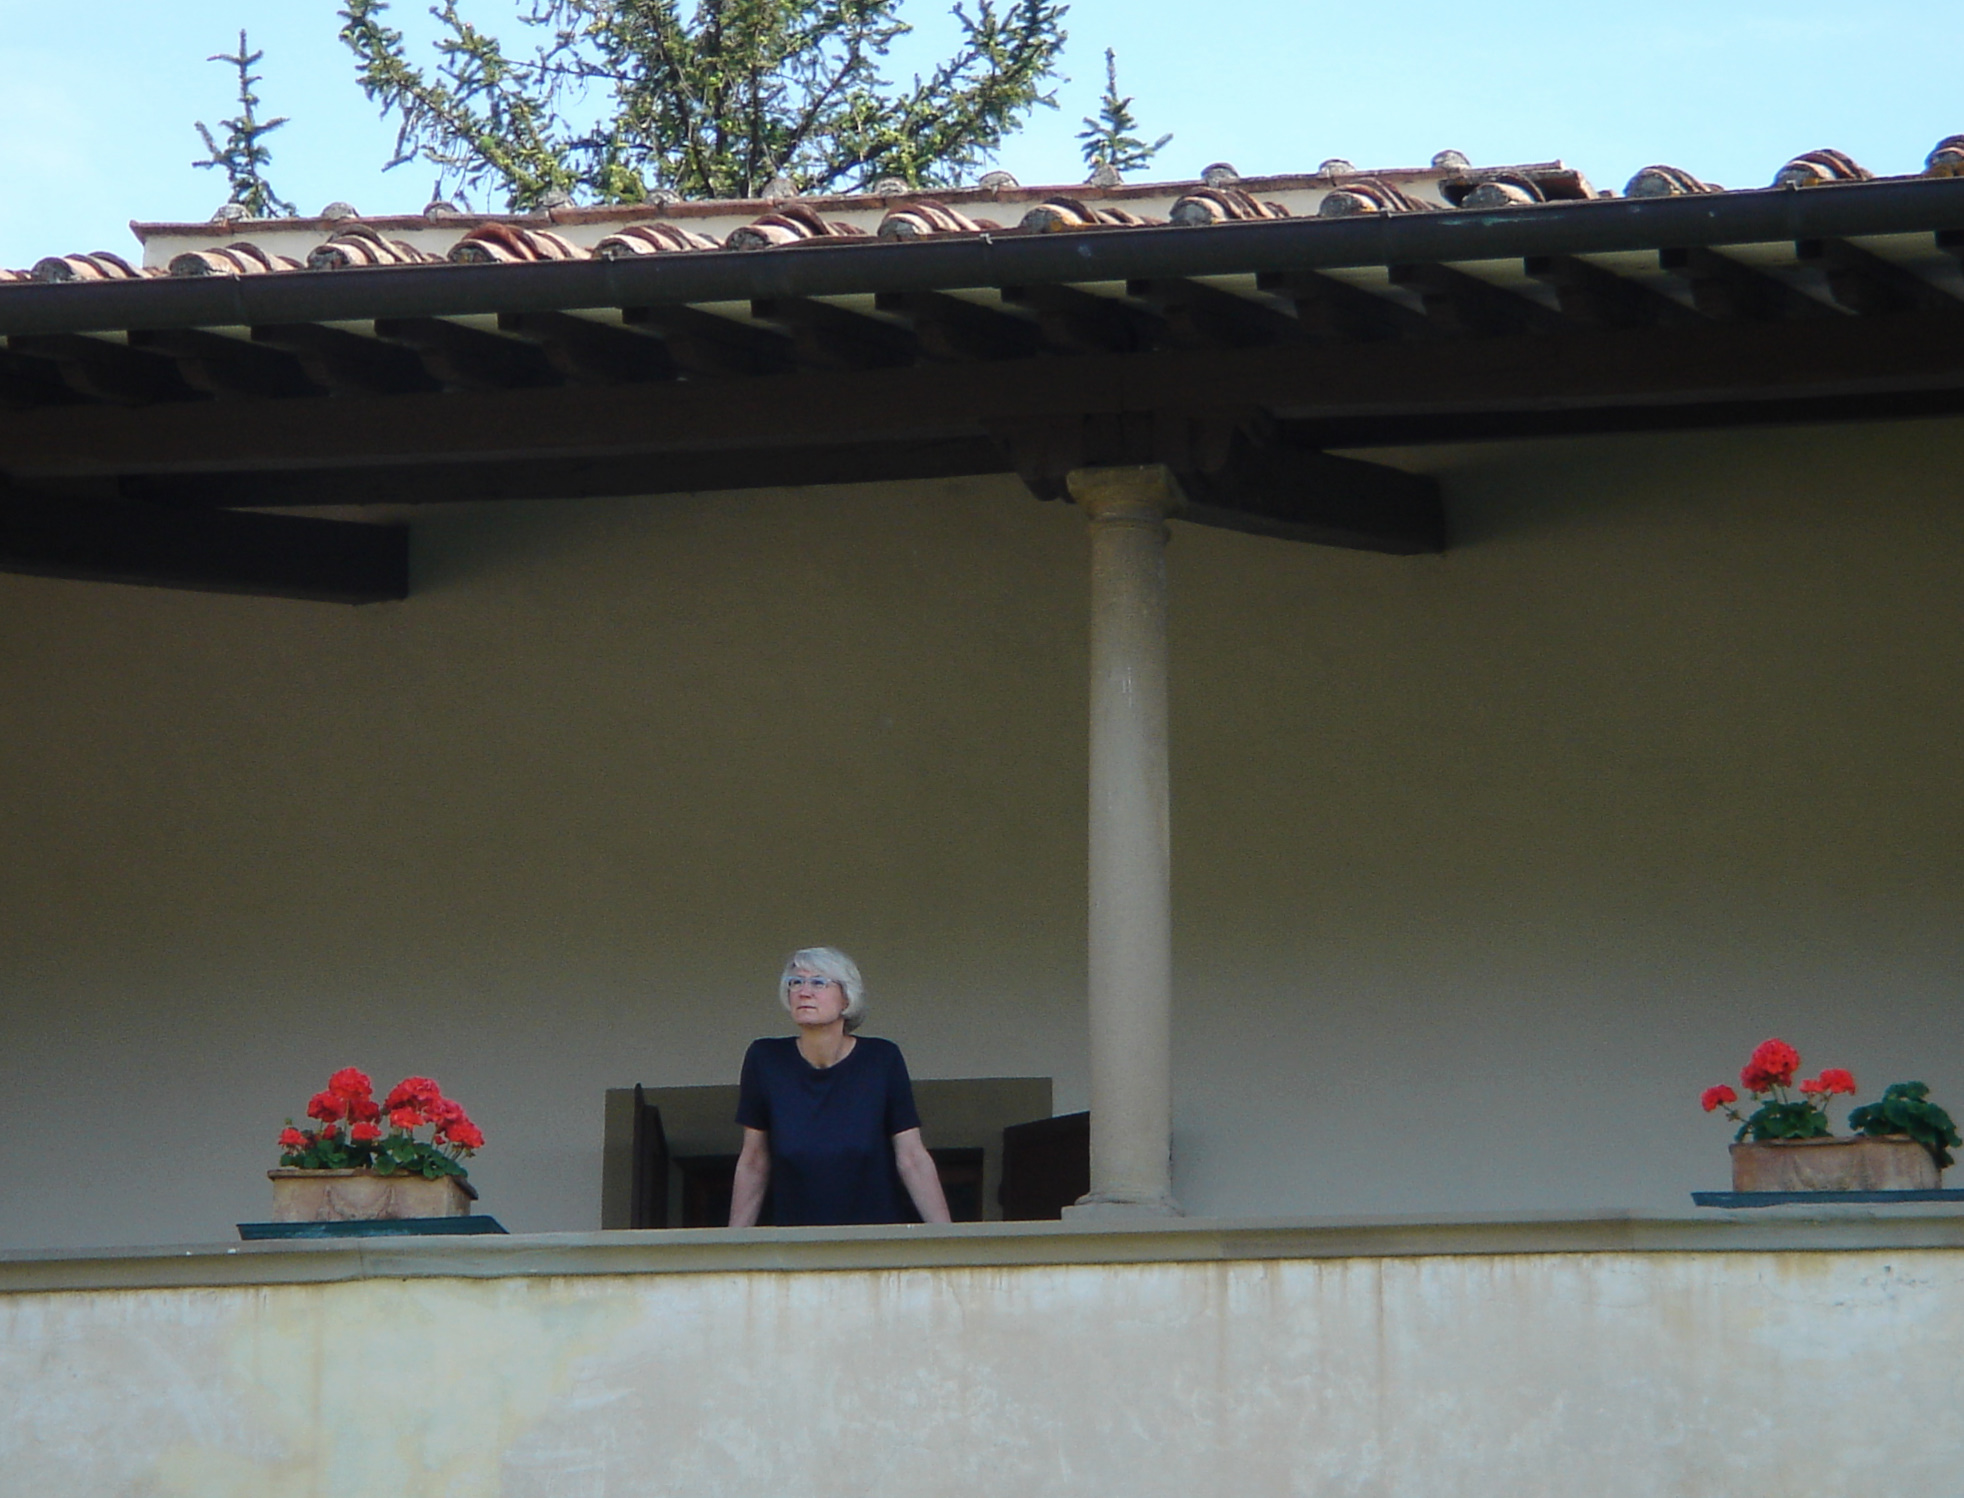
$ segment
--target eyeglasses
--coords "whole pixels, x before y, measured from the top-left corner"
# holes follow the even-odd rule
[[[809,987],[816,990],[836,985],[837,980],[831,978],[808,975],[793,975],[785,980],[785,986],[787,991],[803,987]]]

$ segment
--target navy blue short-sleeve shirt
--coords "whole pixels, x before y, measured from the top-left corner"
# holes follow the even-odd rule
[[[859,1036],[847,1056],[829,1068],[814,1068],[798,1051],[796,1037],[774,1037],[753,1041],[742,1063],[737,1123],[768,1132],[771,1164],[769,1187],[774,1222],[780,1226],[912,1221],[905,1189],[898,1175],[891,1137],[921,1126],[900,1048],[885,1039]]]

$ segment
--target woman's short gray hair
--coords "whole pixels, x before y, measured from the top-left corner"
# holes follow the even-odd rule
[[[863,1019],[866,1006],[864,984],[859,969],[850,957],[836,948],[823,946],[797,950],[787,960],[780,978],[780,999],[788,1013],[790,1009],[789,984],[795,973],[800,971],[839,982],[847,1000],[843,1015],[846,1031],[856,1031]]]

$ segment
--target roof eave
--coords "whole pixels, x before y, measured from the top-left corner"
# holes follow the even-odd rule
[[[1502,209],[1284,219],[1192,227],[1111,228],[1050,234],[985,234],[907,242],[864,240],[759,250],[686,252],[613,260],[488,265],[418,266],[81,284],[20,283],[0,288],[0,335],[82,333],[658,305],[1240,274],[1355,266],[1439,263],[1964,229],[1964,178],[1910,178],[1661,198],[1561,202]]]

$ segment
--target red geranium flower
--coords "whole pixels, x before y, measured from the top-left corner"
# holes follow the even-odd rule
[[[348,1099],[347,1116],[352,1123],[372,1123],[381,1117],[382,1109],[369,1095]]]
[[[426,1109],[430,1120],[442,1127],[457,1121],[467,1121],[467,1115],[461,1104],[446,1098],[439,1098]]]
[[[300,1149],[305,1147],[307,1142],[306,1135],[297,1128],[290,1126],[282,1131],[279,1137],[279,1142],[282,1147],[289,1149]]]
[[[382,1138],[382,1131],[378,1125],[372,1122],[360,1122],[353,1124],[349,1131],[350,1140],[359,1143],[372,1143]]]
[[[340,1120],[346,1114],[346,1102],[342,1097],[331,1091],[325,1091],[317,1094],[310,1100],[306,1111],[309,1117],[324,1121]]]
[[[1840,1094],[1853,1095],[1857,1090],[1857,1084],[1850,1071],[1843,1068],[1825,1068],[1820,1074],[1818,1081],[1820,1091],[1830,1094]]]
[[[425,1109],[442,1098],[440,1086],[432,1079],[414,1076],[403,1079],[388,1095],[383,1105],[390,1110],[406,1107]]]
[[[1708,1113],[1723,1105],[1736,1102],[1738,1095],[1730,1085],[1719,1084],[1706,1089],[1701,1096],[1701,1107]]]
[[[339,1129],[338,1125],[334,1123],[326,1123],[320,1131],[319,1138],[324,1141],[333,1141],[338,1137]]]
[[[347,1067],[334,1073],[328,1082],[328,1090],[345,1099],[368,1098],[372,1092],[372,1082],[368,1075],[353,1067]]]
[[[405,1131],[411,1131],[428,1121],[420,1109],[405,1106],[392,1108],[389,1113],[389,1121],[394,1128]]]
[[[448,1141],[467,1150],[475,1150],[483,1147],[485,1141],[481,1130],[466,1118],[446,1126],[444,1133]]]
[[[1800,1062],[1799,1052],[1785,1042],[1775,1038],[1761,1042],[1741,1072],[1742,1084],[1753,1093],[1762,1093],[1790,1085]]]

